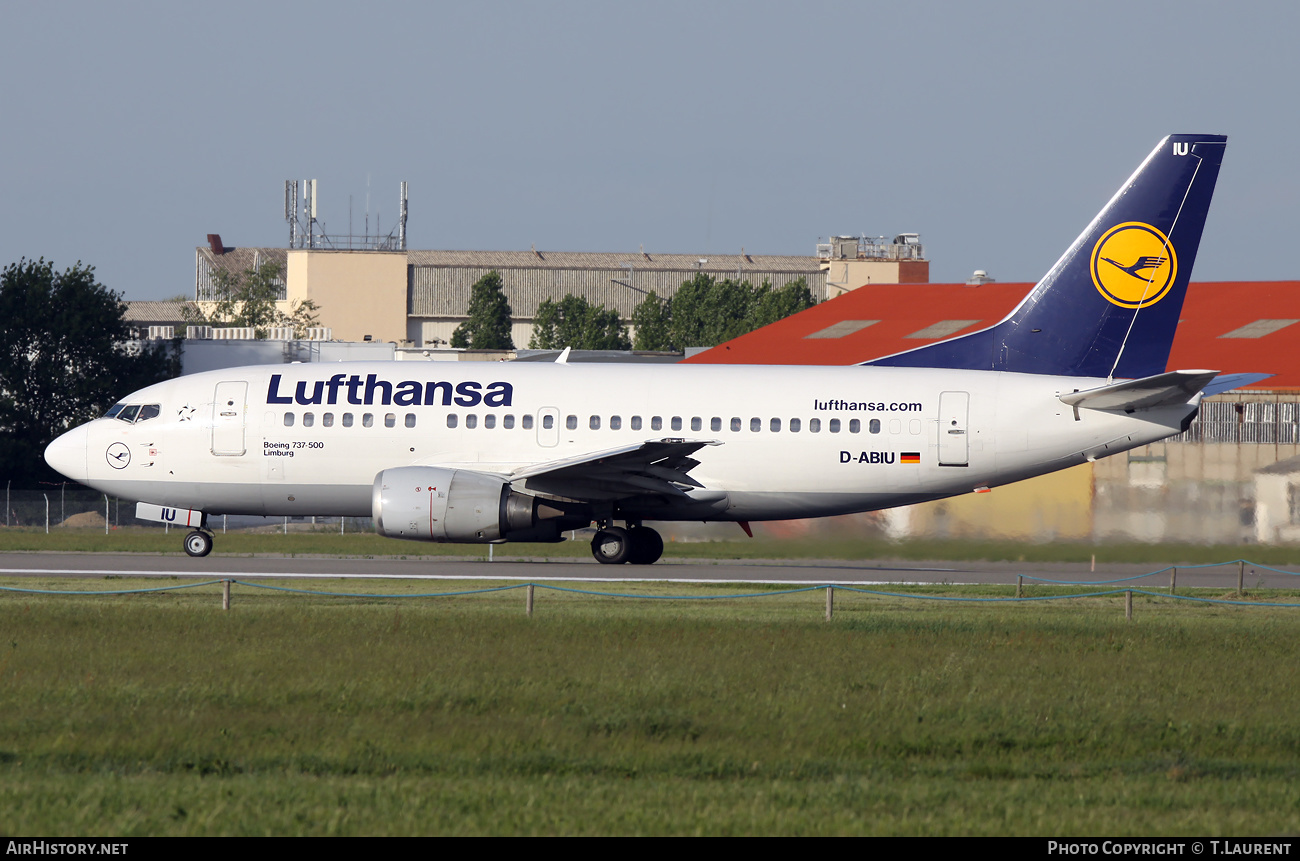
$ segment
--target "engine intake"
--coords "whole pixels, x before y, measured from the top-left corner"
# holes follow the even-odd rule
[[[506,540],[529,541],[560,541],[561,511],[544,503],[536,497],[514,491],[508,482],[499,477],[469,470],[419,466],[386,469],[376,476],[372,493],[372,512],[377,532],[387,537],[440,542],[467,543],[487,543]]]

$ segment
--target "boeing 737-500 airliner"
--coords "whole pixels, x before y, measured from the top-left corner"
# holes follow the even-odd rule
[[[662,540],[648,521],[772,521],[878,510],[992,488],[1158,441],[1186,429],[1205,395],[1239,386],[1244,379],[1205,370],[1165,370],[1225,146],[1222,135],[1173,135],[1162,140],[1019,306],[998,324],[974,333],[849,367],[430,363],[291,364],[222,370],[173,379],[132,393],[98,419],[59,436],[44,453],[51,467],[106,494],[137,500],[137,517],[193,526],[183,544],[191,555],[204,556],[214,543],[207,525],[212,514],[373,516],[377,532],[389,537],[444,542],[559,541],[566,530],[597,524],[592,553],[601,563],[652,563],[662,555]]]

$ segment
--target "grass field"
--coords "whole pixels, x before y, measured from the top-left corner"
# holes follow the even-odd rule
[[[686,602],[599,598],[539,590],[535,617],[525,617],[521,591],[456,598],[326,598],[237,588],[232,610],[223,613],[216,585],[193,590],[121,597],[0,595],[0,830],[9,835],[408,834],[861,834],[1229,835],[1270,834],[1300,830],[1300,609],[1199,605],[1138,598],[1133,622],[1124,619],[1122,597],[1027,604],[961,604],[883,599],[837,591],[836,618],[825,623],[823,593]],[[726,595],[734,586],[626,587],[644,594]],[[1003,587],[932,587],[927,594],[1008,595]],[[427,592],[429,584],[405,581],[365,586],[375,592]],[[54,589],[128,587],[127,580],[46,583]],[[313,588],[357,590],[355,584],[325,582]]]

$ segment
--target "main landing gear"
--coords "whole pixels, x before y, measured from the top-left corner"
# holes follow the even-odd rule
[[[591,545],[593,555],[596,560],[604,564],[652,564],[662,556],[663,548],[663,540],[657,531],[641,525],[634,525],[627,529],[611,525],[599,528],[592,540]]]
[[[184,548],[187,554],[192,557],[205,557],[210,553],[213,547],[213,538],[209,533],[195,529],[185,536],[184,543]]]

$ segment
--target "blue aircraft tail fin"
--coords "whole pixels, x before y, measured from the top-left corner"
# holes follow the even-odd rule
[[[1164,373],[1225,147],[1225,135],[1171,135],[1162,140],[1096,217],[1016,309],[992,328],[864,363],[879,366],[976,369],[1073,376],[1139,378]]]

